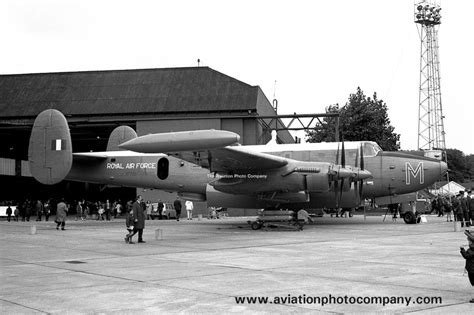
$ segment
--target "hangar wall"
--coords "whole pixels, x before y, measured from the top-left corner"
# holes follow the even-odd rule
[[[9,190],[12,195],[17,192],[25,198],[32,198],[21,191],[38,191],[38,184],[30,177],[22,176],[27,156],[29,135],[35,116],[45,109],[54,108],[63,112],[67,118],[71,132],[74,151],[105,151],[108,135],[116,126],[125,124],[134,127],[139,135],[158,132],[181,131],[196,129],[221,129],[236,132],[241,136],[241,145],[264,144],[270,140],[269,119],[262,119],[257,117],[277,114],[259,86],[252,86],[208,67],[184,67],[180,68],[144,69],[0,75],[0,139],[0,157],[12,159],[21,170],[16,167],[14,176],[9,172],[0,173],[1,183],[0,191]],[[71,198],[80,198],[89,191],[95,191],[93,195],[104,197],[103,193],[114,195],[129,194],[125,192],[113,193],[91,184],[63,182],[59,187],[45,187],[41,194],[46,195],[50,193],[65,194]],[[155,202],[159,198],[156,191],[145,191],[140,188],[133,192],[143,194],[145,198]],[[294,141],[289,131],[278,131],[279,143],[289,143]],[[162,191],[161,195],[168,200],[174,200],[174,196]],[[284,126],[280,120],[279,125]]]

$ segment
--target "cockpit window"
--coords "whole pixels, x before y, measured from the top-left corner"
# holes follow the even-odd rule
[[[382,150],[379,146],[379,145],[373,142],[365,142],[363,146],[363,150],[364,156],[368,156],[366,157],[372,156],[376,156],[379,151],[383,151]]]

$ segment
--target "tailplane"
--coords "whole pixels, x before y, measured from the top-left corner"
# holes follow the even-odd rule
[[[120,126],[116,128],[115,128],[110,135],[107,146],[107,151],[114,151],[125,150],[121,148],[119,148],[119,145],[132,139],[137,138],[137,134],[136,134],[135,130],[128,126]]]
[[[58,183],[64,179],[70,171],[72,164],[72,143],[68,124],[66,119],[62,113],[57,110],[49,109],[40,113],[35,119],[29,142],[28,156],[30,171],[34,178],[41,183],[51,185]]]

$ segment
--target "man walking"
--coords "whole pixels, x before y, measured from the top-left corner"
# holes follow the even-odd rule
[[[57,210],[55,222],[56,222],[57,225],[56,228],[58,231],[60,226],[61,228],[61,230],[65,230],[65,225],[68,209],[68,207],[65,202],[64,199],[61,199],[57,206]]]
[[[182,205],[181,202],[178,197],[174,202],[174,206],[176,213],[176,218],[178,222],[181,214]]]
[[[138,243],[146,243],[143,239],[143,230],[145,226],[145,215],[144,210],[142,206],[142,199],[141,195],[138,195],[137,200],[133,203],[132,207],[134,220],[134,235],[136,230],[138,233]]]

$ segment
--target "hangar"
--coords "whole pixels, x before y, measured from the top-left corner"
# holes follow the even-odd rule
[[[30,177],[27,160],[29,136],[34,119],[38,113],[49,108],[59,109],[67,117],[70,127],[74,152],[87,151],[105,151],[110,131],[120,125],[130,125],[140,135],[151,133],[203,129],[219,129],[233,131],[240,135],[242,144],[265,144],[270,138],[269,118],[258,117],[276,115],[275,110],[259,86],[250,85],[208,67],[173,68],[72,72],[0,75],[0,161],[1,199],[34,198],[44,198],[52,193],[61,194],[69,198],[95,198],[100,194],[119,194],[126,197],[136,194],[135,190],[113,190],[80,183],[63,183],[48,188],[37,183]],[[288,130],[278,130],[278,143],[289,143],[295,141]],[[146,199],[152,199],[155,192],[141,192]],[[278,120],[279,127],[284,128],[284,124]]]

